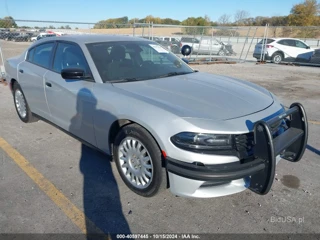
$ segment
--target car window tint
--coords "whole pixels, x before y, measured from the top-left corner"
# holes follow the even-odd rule
[[[165,41],[170,41],[170,38],[164,38]]]
[[[153,42],[145,41],[118,41],[116,42],[109,42],[93,43],[87,44],[88,49],[101,78],[105,82],[124,79],[128,78],[133,79],[153,79],[168,73],[175,72],[192,73],[193,71],[182,60],[159,45]],[[108,51],[111,47],[111,52]]]
[[[275,41],[276,40],[270,39],[266,39],[266,44],[269,44]],[[262,40],[257,44],[265,44],[265,39],[264,39]]]
[[[300,41],[297,41],[296,39],[295,44],[296,42],[296,47],[302,48],[306,49],[307,47],[307,45]]]
[[[27,57],[27,61],[32,62],[35,49],[36,48],[32,48],[32,49],[28,51]]]
[[[44,43],[46,44],[42,44],[36,47],[33,55],[33,59],[32,62],[43,67],[48,68],[49,68],[51,55],[54,44],[55,43]]]
[[[292,40],[288,39],[284,39],[282,40],[281,40],[277,43],[279,44],[287,46],[295,46],[295,42]]]
[[[296,47],[296,41],[294,40],[287,40],[289,44],[289,46],[294,47]]]
[[[62,68],[63,69],[72,68],[79,68],[84,70],[87,75],[89,72],[89,68],[86,61],[82,51],[80,47],[77,45],[66,43],[58,43],[53,64],[53,70],[56,72],[61,73]]]

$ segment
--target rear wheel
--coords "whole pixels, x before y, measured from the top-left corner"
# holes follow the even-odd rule
[[[15,107],[18,115],[22,122],[29,123],[38,121],[38,119],[37,118],[33,116],[32,112],[31,112],[25,97],[19,84],[17,83],[15,83],[13,87],[13,95]]]
[[[227,53],[223,50],[220,50],[218,53],[219,56],[225,56],[226,54]]]
[[[282,62],[283,58],[283,54],[279,52],[277,52],[273,54],[272,58],[272,62],[278,64]]]
[[[122,179],[131,190],[140,195],[146,197],[151,197],[158,193],[160,189],[165,189],[166,185],[166,172],[164,168],[162,168],[162,154],[157,144],[151,135],[142,127],[136,124],[130,124],[122,128],[116,136],[114,144],[114,158],[119,173]]]

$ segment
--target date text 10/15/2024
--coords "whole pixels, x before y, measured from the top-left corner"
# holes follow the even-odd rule
[[[118,239],[200,239],[200,236],[197,234],[117,234],[116,237]]]

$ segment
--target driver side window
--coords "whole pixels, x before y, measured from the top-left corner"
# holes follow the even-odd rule
[[[296,47],[300,48],[307,49],[307,45],[300,41],[297,41],[296,39],[295,44],[296,42]]]
[[[63,69],[72,68],[79,68],[84,70],[87,76],[90,72],[88,65],[81,49],[78,45],[77,45],[66,43],[59,42],[56,51],[53,64],[53,69],[55,72],[60,73]]]

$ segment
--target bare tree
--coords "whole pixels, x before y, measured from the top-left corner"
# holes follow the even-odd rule
[[[234,17],[235,23],[240,24],[238,25],[243,24],[244,20],[248,18],[249,18],[250,15],[249,12],[248,12],[244,10],[239,10],[235,13]]]
[[[222,25],[226,25],[230,23],[230,20],[231,16],[226,14],[222,14],[224,15],[220,16],[219,20],[218,18],[218,23]]]

